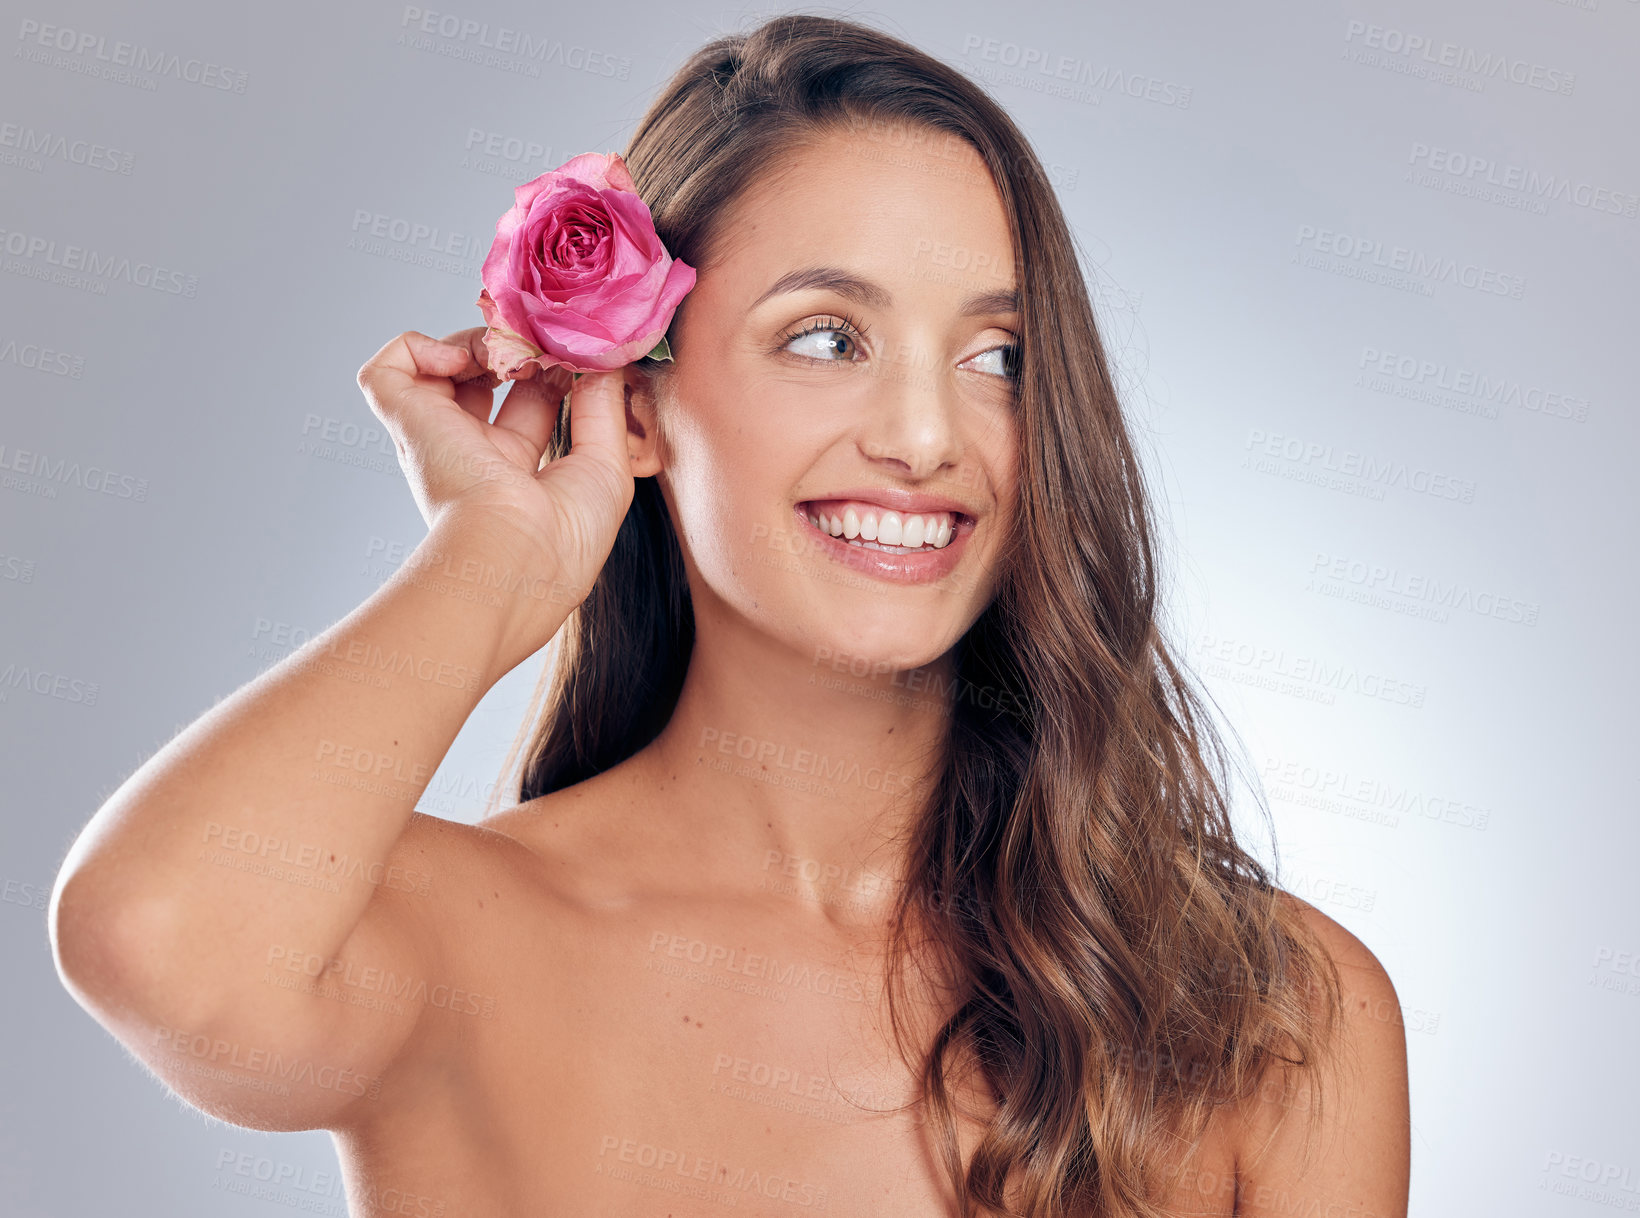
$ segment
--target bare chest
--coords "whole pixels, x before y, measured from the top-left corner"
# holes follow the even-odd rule
[[[556,921],[556,933],[539,939],[507,929],[474,939],[471,956],[488,1015],[443,1014],[432,1045],[384,1092],[380,1115],[366,1135],[341,1139],[359,1195],[381,1197],[387,1185],[423,1200],[426,1218],[472,1214],[721,1216],[727,1211],[764,1215],[857,1214],[930,1218],[955,1213],[954,1193],[941,1166],[938,1133],[919,1102],[915,1072],[895,1051],[878,952],[766,921],[701,916],[697,911],[629,909]],[[1234,1195],[1208,1181],[1233,1180],[1233,1158],[1206,1145],[1196,1155],[1178,1213],[1230,1214]],[[993,1108],[980,1092],[964,1089],[956,1132],[965,1162]],[[941,1014],[933,1005],[913,1005],[900,1011],[910,1045],[923,1046]],[[365,1214],[413,1213],[384,1205]]]

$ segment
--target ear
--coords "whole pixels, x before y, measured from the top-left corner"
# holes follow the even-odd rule
[[[634,477],[653,477],[662,467],[658,443],[657,416],[654,387],[650,374],[640,371],[634,364],[624,367],[625,412],[630,471]]]

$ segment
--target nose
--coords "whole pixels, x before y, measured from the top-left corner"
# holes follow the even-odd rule
[[[916,349],[903,348],[873,362],[874,380],[857,442],[862,453],[873,460],[894,464],[904,476],[921,479],[948,465],[955,465],[962,455],[957,388],[949,371]]]

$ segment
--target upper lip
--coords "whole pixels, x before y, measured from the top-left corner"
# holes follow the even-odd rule
[[[825,502],[835,500],[855,500],[873,504],[905,514],[946,512],[973,517],[978,514],[967,505],[956,499],[941,495],[881,487],[859,487],[841,490],[824,495],[813,496],[800,502],[806,503]]]

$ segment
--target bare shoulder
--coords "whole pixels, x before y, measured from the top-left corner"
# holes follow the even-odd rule
[[[1398,996],[1390,976],[1373,952],[1355,935],[1309,903],[1284,892],[1279,897],[1297,925],[1336,969],[1340,1000],[1335,1021],[1305,1068],[1276,1061],[1239,1115],[1237,1157],[1241,1213],[1254,1218],[1296,1212],[1332,1212],[1331,1205],[1366,1218],[1404,1218],[1407,1211],[1410,1162],[1410,1115],[1405,1033]],[[1311,1006],[1319,1018],[1327,1015],[1317,990]]]
[[[538,806],[519,805],[472,824],[414,812],[387,859],[389,886],[403,889],[408,899],[401,904],[415,909],[416,920],[423,923],[428,943],[450,940],[448,946],[458,958],[470,958],[476,945],[471,932],[498,912],[498,902],[506,905],[539,891],[545,875],[539,830],[542,801],[531,801]],[[416,900],[417,893],[430,899]]]
[[[323,1128],[370,1137],[469,1075],[451,1066],[473,1049],[516,969],[517,955],[541,938],[539,860],[517,837],[484,823],[473,825],[414,811],[378,869],[368,878],[375,890],[364,914],[331,966],[334,974],[368,993],[348,994],[352,1002],[316,1004],[330,1009],[324,1039],[374,1081],[369,1090],[346,1106],[293,1128]]]
[[[531,854],[516,837],[486,822],[472,825],[414,811],[387,856],[379,887],[400,892],[409,899],[400,902],[406,910],[414,910],[426,923],[443,922],[469,908],[479,909],[485,884],[519,877],[528,870]]]
[[[1349,968],[1357,971],[1356,983],[1386,990],[1392,997],[1394,992],[1387,972],[1377,958],[1358,937],[1315,906],[1287,892],[1278,890],[1278,899],[1303,927],[1317,938],[1340,969]]]
[[[488,849],[510,851],[530,867],[533,881],[544,894],[573,901],[579,896],[632,882],[643,868],[643,859],[653,851],[653,817],[646,814],[652,808],[655,797],[630,759],[582,781],[500,811],[475,825],[471,830],[505,842],[505,847],[491,843]]]
[[[575,787],[553,792],[507,808],[485,818],[473,826],[473,831],[509,843],[506,848],[490,844],[489,849],[508,849],[526,852],[550,879],[554,864],[563,862],[566,854],[573,851],[573,842],[586,833],[587,792],[588,782]]]

